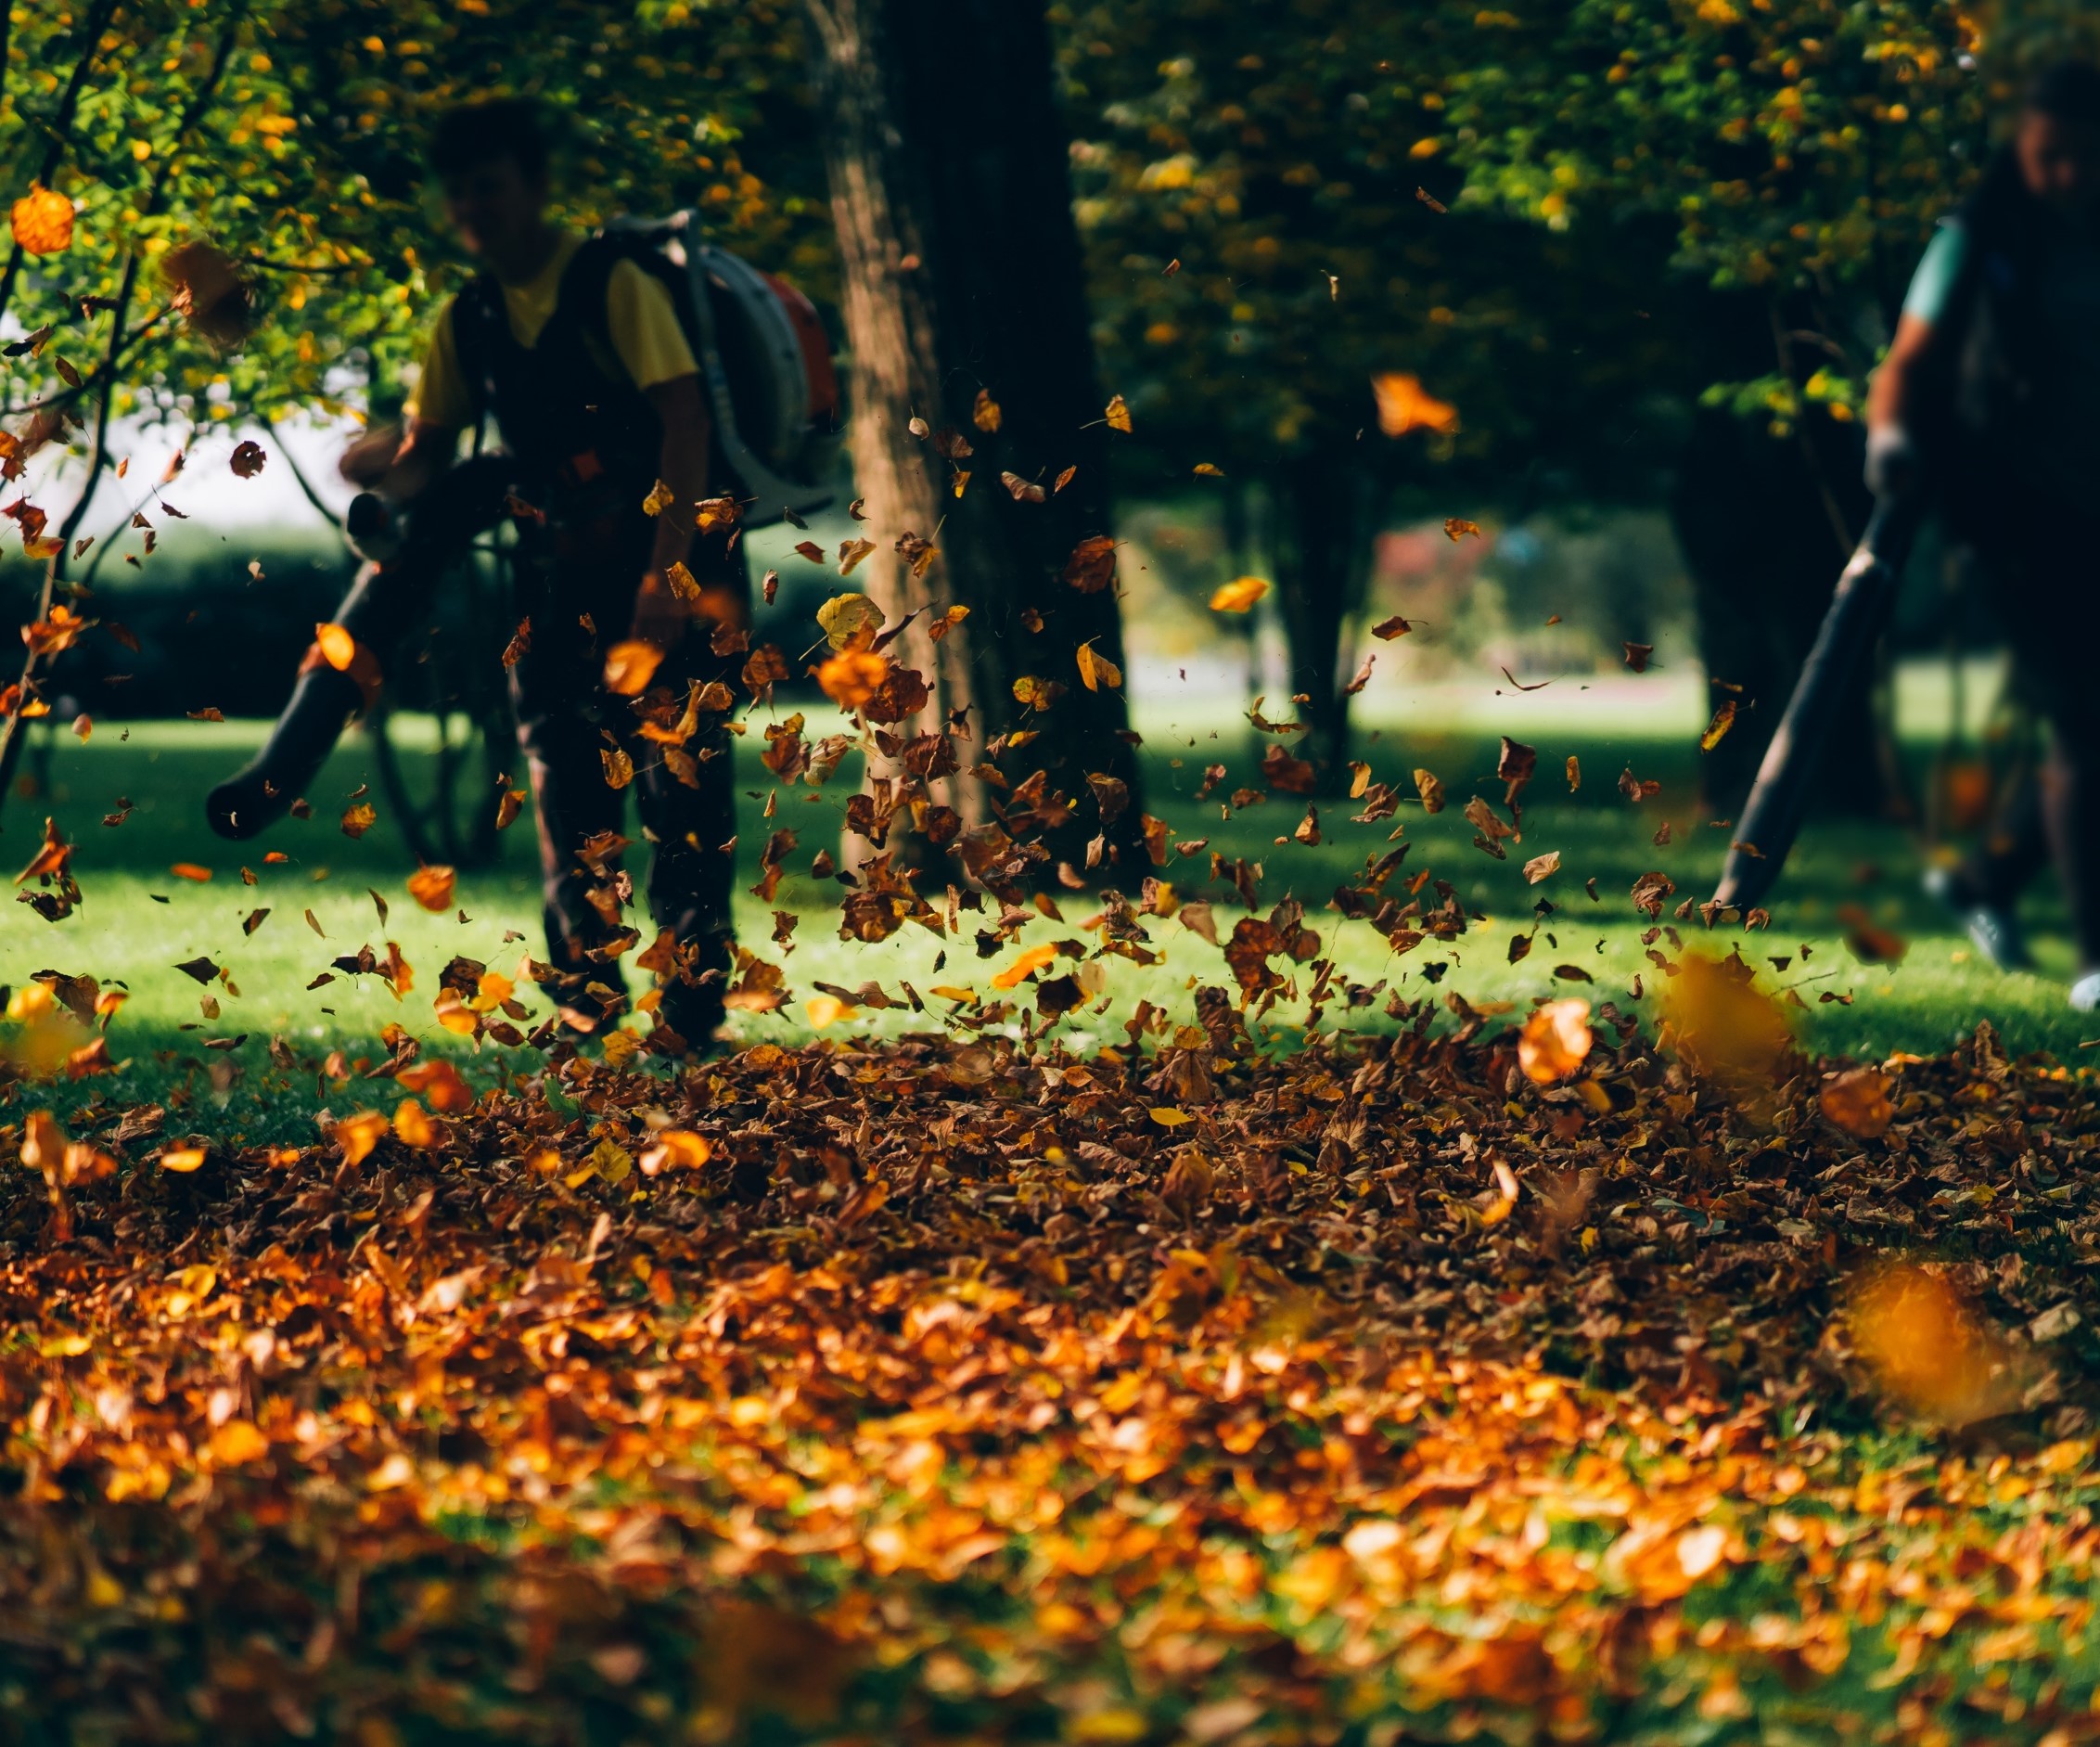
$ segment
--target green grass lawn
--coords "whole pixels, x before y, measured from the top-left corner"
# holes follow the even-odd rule
[[[83,905],[58,925],[18,904],[0,921],[0,979],[15,988],[45,967],[125,983],[131,997],[110,1029],[122,1076],[82,1087],[119,1098],[190,1082],[237,1125],[303,1130],[326,1091],[310,1079],[270,1073],[264,1051],[273,1035],[314,1059],[336,1047],[379,1055],[378,1032],[396,1021],[437,1047],[455,1044],[431,1017],[439,968],[458,953],[508,970],[540,942],[530,820],[509,829],[498,867],[461,874],[455,899],[467,920],[420,911],[405,890],[415,864],[381,797],[378,825],[356,841],[338,822],[353,791],[377,780],[367,742],[353,732],[314,788],[314,815],[243,846],[216,840],[202,822],[201,796],[258,743],[260,724],[102,724],[88,744],[58,733],[46,793],[13,796],[5,825],[17,866],[28,863],[46,813],[71,841]],[[1223,819],[1218,799],[1254,778],[1260,746],[1237,718],[1189,729],[1147,723],[1146,803],[1182,837],[1261,862],[1263,905],[1294,893],[1351,978],[1387,982],[1408,998],[1457,993],[1477,1004],[1572,992],[1626,1004],[1634,976],[1655,984],[1628,888],[1644,870],[1667,871],[1683,897],[1709,892],[1726,840],[1696,814],[1697,753],[1681,736],[1539,733],[1539,775],[1526,797],[1523,837],[1499,863],[1477,850],[1459,810],[1475,789],[1499,802],[1493,738],[1462,723],[1453,734],[1374,727],[1358,749],[1379,777],[1406,790],[1417,764],[1440,774],[1452,803],[1433,818],[1410,801],[1389,825],[1351,825],[1349,805],[1322,806],[1322,843],[1292,841],[1304,804],[1280,796]],[[1936,1051],[1988,1016],[2016,1050],[2049,1049],[2069,1060],[2100,1024],[2080,1021],[2062,999],[2071,963],[2050,881],[2030,906],[2045,972],[2010,977],[1992,972],[1918,887],[1919,851],[1897,827],[1852,823],[1811,828],[1779,888],[1771,931],[1744,944],[1773,988],[1798,987],[1804,1040],[1816,1050],[1868,1056]],[[945,942],[914,927],[875,948],[837,939],[834,887],[807,878],[810,855],[836,843],[851,764],[825,790],[782,792],[771,825],[759,819],[771,783],[755,733],[740,743],[739,935],[787,969],[793,999],[776,1013],[736,1020],[742,1040],[800,1041],[811,1034],[803,1003],[819,983],[920,992],[928,1010],[861,1008],[831,1031],[927,1029],[954,1008],[931,986],[989,985],[1015,945],[980,963],[971,935]],[[1462,942],[1395,957],[1379,936],[1325,908],[1334,888],[1386,845],[1396,824],[1413,843],[1402,876],[1428,867],[1486,918]],[[1113,1041],[1140,997],[1183,1015],[1192,982],[1230,983],[1219,951],[1173,922],[1154,926],[1165,961],[1146,970],[1112,958],[1107,1011],[1072,1014],[1064,1033],[1075,1046]],[[801,842],[777,903],[802,915],[786,958],[771,941],[773,907],[747,895],[767,829],[793,825]],[[394,939],[418,974],[403,1001],[372,976],[308,988],[335,957]],[[1909,942],[1900,966],[1863,966],[1847,952],[1838,911],[1852,905]],[[1061,902],[1066,922],[1031,921],[1020,944],[1074,938],[1094,900],[1075,892]],[[1510,965],[1508,945],[1543,895],[1556,906],[1525,960]],[[1624,765],[1663,781],[1662,794],[1636,809],[1614,787]],[[230,983],[206,991],[175,965],[203,956],[230,970]],[[1525,885],[1522,862],[1558,850],[1562,871],[1536,889]],[[1193,800],[1204,765],[1222,760],[1232,773],[1208,803]],[[1325,1021],[1387,1027],[1381,1001]],[[1184,891],[1216,898],[1223,930],[1237,914],[1228,889]],[[1561,773],[1568,755],[1580,757],[1583,786],[1571,796]],[[1167,875],[1193,880],[1209,861],[1175,857]],[[1564,964],[1589,970],[1594,986],[1553,980]],[[206,884],[173,873],[178,862],[211,868]],[[1269,1021],[1288,1030],[1302,1010],[1285,1006]],[[102,822],[126,798],[134,808],[120,827]],[[1420,972],[1437,961],[1450,968],[1433,989]],[[1651,841],[1667,817],[1673,841]],[[390,906],[382,926],[371,892]]]

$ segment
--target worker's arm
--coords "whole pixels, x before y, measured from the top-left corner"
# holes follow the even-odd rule
[[[1911,433],[1918,427],[1929,375],[1936,374],[1944,318],[1964,267],[1967,246],[1962,226],[1953,223],[1941,225],[1927,247],[1906,294],[1892,342],[1870,381],[1866,407],[1867,439],[1866,482],[1877,495],[1890,495],[1915,482],[1917,460]]]
[[[404,435],[392,426],[375,431],[350,446],[339,465],[345,481],[378,494],[395,506],[411,502],[455,462],[461,428],[414,417]]]
[[[695,506],[708,495],[711,428],[698,373],[689,373],[658,383],[646,391],[662,428],[657,476],[670,492],[673,502],[659,515],[650,565],[637,596],[632,636],[669,649],[683,636],[688,613],[686,605],[672,592],[665,575],[672,564],[685,562],[690,555],[696,526]]]
[[[1921,378],[1937,341],[1935,325],[1914,315],[1902,316],[1889,349],[1871,379],[1867,400],[1869,484],[1878,492],[1890,488],[1894,480],[1876,477],[1891,473],[1898,458],[1910,456],[1910,431],[1916,422]]]

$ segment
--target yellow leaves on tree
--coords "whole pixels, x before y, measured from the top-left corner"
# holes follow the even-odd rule
[[[74,230],[74,206],[65,195],[34,184],[29,193],[13,201],[10,211],[12,238],[27,255],[39,256],[63,252],[70,247]]]

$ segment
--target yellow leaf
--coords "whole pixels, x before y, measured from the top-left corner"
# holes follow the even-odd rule
[[[987,390],[980,388],[977,392],[972,416],[973,422],[978,429],[988,433],[998,432],[1002,422],[1002,409]]]
[[[13,202],[10,213],[12,236],[26,255],[43,255],[61,252],[70,248],[73,237],[74,211],[71,200],[61,194],[32,183],[31,192]]]
[[[705,1137],[687,1130],[666,1128],[653,1136],[653,1143],[642,1154],[639,1163],[644,1175],[654,1175],[666,1167],[698,1168],[707,1163],[712,1156],[712,1146]]]
[[[1017,987],[1031,975],[1051,964],[1057,956],[1056,947],[1048,944],[1040,944],[1023,950],[1008,967],[992,978],[993,987],[1008,992]]]
[[[675,493],[665,482],[659,480],[644,500],[642,507],[645,513],[652,517],[658,516],[676,501]]]
[[[813,1028],[820,1031],[838,1021],[853,1014],[857,1009],[851,1004],[830,995],[820,995],[808,1000],[804,1005],[809,1022]]]
[[[1104,683],[1112,688],[1120,687],[1123,680],[1122,672],[1117,664],[1096,652],[1089,643],[1081,645],[1076,653],[1077,665],[1082,681],[1087,689],[1097,691]]]
[[[370,1154],[381,1137],[389,1131],[391,1125],[384,1115],[376,1111],[362,1111],[337,1124],[332,1132],[332,1137],[342,1150],[346,1165],[354,1165],[361,1163]]]
[[[455,868],[444,864],[422,867],[406,882],[411,894],[420,906],[434,914],[442,914],[452,906],[456,877]]]
[[[1152,1107],[1147,1112],[1152,1121],[1169,1128],[1177,1127],[1194,1120],[1189,1113],[1176,1107]]]
[[[1458,430],[1457,407],[1436,399],[1425,392],[1418,378],[1411,374],[1389,372],[1373,376],[1372,382],[1380,430],[1387,437],[1397,438],[1420,428],[1441,434],[1452,434]]]
[[[1247,612],[1267,594],[1270,584],[1265,579],[1248,575],[1239,577],[1219,586],[1210,597],[1209,604],[1212,610],[1238,614]]]
[[[604,670],[604,682],[608,690],[619,696],[636,697],[644,691],[663,660],[664,651],[654,644],[639,640],[626,640],[615,644],[607,652]]]
[[[183,1147],[167,1149],[159,1155],[158,1162],[162,1169],[185,1174],[194,1172],[201,1167],[207,1157],[207,1150],[202,1148]]]
[[[1594,1041],[1589,1022],[1590,1005],[1579,997],[1544,1003],[1530,1015],[1518,1036],[1518,1067],[1536,1084],[1552,1085],[1575,1074],[1588,1056]]]
[[[1127,434],[1132,432],[1133,429],[1130,412],[1123,396],[1119,393],[1112,396],[1105,410],[1106,420],[1111,429]]]
[[[394,1131],[405,1144],[418,1148],[433,1147],[439,1137],[437,1127],[419,1102],[413,1098],[406,1098],[398,1106],[392,1124]]]
[[[879,605],[867,596],[858,593],[844,593],[827,599],[817,611],[816,618],[833,649],[841,652],[858,642],[864,645],[884,625],[886,616]]]
[[[612,790],[622,790],[633,781],[634,774],[632,759],[624,750],[614,748],[601,748],[600,753],[606,782]]]
[[[348,672],[355,660],[358,647],[356,638],[347,628],[338,623],[316,623],[315,639],[324,658],[334,670],[340,672]]]
[[[210,1437],[209,1449],[214,1464],[221,1467],[238,1466],[260,1459],[270,1453],[270,1442],[251,1422],[244,1419],[231,1419],[218,1427]]]

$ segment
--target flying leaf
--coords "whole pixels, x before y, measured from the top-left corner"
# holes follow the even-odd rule
[[[1458,430],[1457,407],[1434,398],[1425,391],[1418,378],[1412,374],[1388,372],[1376,375],[1371,379],[1380,431],[1389,438],[1398,438],[1416,430],[1427,430],[1439,434],[1453,434]]]
[[[816,619],[833,650],[842,651],[858,644],[864,646],[885,623],[886,616],[881,607],[869,597],[860,593],[845,593],[828,598],[817,610]]]
[[[406,882],[411,894],[422,908],[435,914],[444,914],[452,907],[456,878],[455,867],[443,865],[430,865],[419,868]]]
[[[604,683],[607,689],[617,696],[634,697],[645,691],[664,658],[664,651],[655,644],[640,640],[626,640],[615,644],[607,651],[604,666]]]
[[[1215,611],[1243,614],[1248,611],[1268,593],[1270,585],[1266,580],[1256,576],[1245,575],[1222,584],[1210,596],[1209,605]]]

